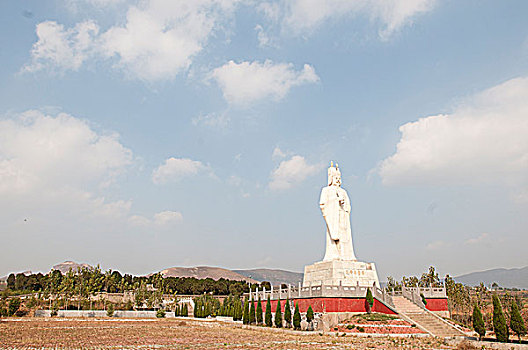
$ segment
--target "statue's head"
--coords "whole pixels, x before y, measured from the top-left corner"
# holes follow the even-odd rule
[[[341,186],[341,175],[337,162],[334,168],[333,161],[331,161],[331,165],[328,169],[328,186]]]

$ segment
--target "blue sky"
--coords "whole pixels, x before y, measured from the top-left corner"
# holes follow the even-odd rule
[[[172,266],[214,265],[230,268],[270,267],[299,271],[324,255],[325,228],[318,206],[319,191],[326,183],[326,168],[331,160],[338,161],[353,206],[352,219],[354,246],[358,259],[376,262],[381,279],[421,273],[433,264],[443,274],[455,275],[488,268],[526,266],[528,190],[528,4],[524,1],[446,1],[420,0],[364,1],[360,0],[194,1],[59,0],[55,1],[8,1],[0,3],[0,238],[4,247],[0,260],[0,275],[26,269],[46,271],[54,264],[68,259],[137,274],[147,273]]]

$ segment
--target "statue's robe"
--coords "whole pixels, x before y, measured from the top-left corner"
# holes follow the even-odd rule
[[[350,219],[350,215],[351,207],[349,198],[346,191],[340,187],[335,185],[331,185],[323,188],[321,193],[320,202],[321,210],[327,226],[326,245],[326,252],[323,260],[357,260],[353,250]]]

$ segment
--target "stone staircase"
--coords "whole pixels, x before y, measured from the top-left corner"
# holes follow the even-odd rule
[[[453,326],[449,324],[430,312],[422,308],[403,296],[393,296],[394,307],[398,313],[417,325],[418,327],[435,336],[444,338],[449,337],[465,336],[466,335]]]

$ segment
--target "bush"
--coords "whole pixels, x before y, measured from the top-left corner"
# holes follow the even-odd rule
[[[280,297],[277,302],[277,306],[275,316],[274,322],[276,327],[278,328],[282,328],[282,317],[281,306]]]
[[[363,327],[359,326],[358,328],[357,326],[358,331],[362,333],[366,331],[365,330]]]
[[[479,334],[479,340],[481,340],[483,336],[484,336],[486,332],[485,325],[483,319],[482,314],[477,304],[475,304],[473,311],[473,327],[475,331]]]
[[[425,297],[421,292],[420,295],[422,302],[424,305],[425,306],[427,305],[427,301]]]
[[[166,314],[164,310],[162,309],[158,309],[156,313],[156,317],[159,318],[165,318]]]
[[[367,290],[366,297],[366,301],[368,305],[368,309],[367,312],[370,313],[374,303],[374,299],[371,291],[369,287]]]
[[[310,306],[308,308],[306,315],[307,322],[310,323],[314,320],[314,313],[312,308],[310,304]]]
[[[270,296],[268,295],[267,303],[266,307],[265,316],[265,325],[268,327],[272,327],[272,318],[271,307]]]
[[[497,295],[493,294],[493,326],[497,341],[502,342],[508,342],[509,332],[500,302]]]
[[[250,304],[249,317],[249,324],[255,324],[256,322],[256,318],[255,301],[253,300],[251,301],[250,302],[251,306]]]
[[[290,328],[291,326],[292,317],[290,305],[289,300],[288,298],[285,305],[284,319],[286,328]]]
[[[349,326],[348,324],[346,328],[350,330],[355,328],[355,325],[349,324]]]
[[[527,332],[525,324],[523,319],[521,315],[520,314],[518,306],[514,299],[513,301],[512,299],[510,317],[510,326],[513,331],[517,334],[519,341],[520,344],[521,342],[521,336],[525,335]]]
[[[263,313],[261,301],[260,297],[259,296],[256,311],[256,321],[258,325],[261,325],[263,322]]]
[[[300,330],[301,328],[301,315],[300,315],[298,303],[295,305],[295,309],[293,317],[293,325],[295,330]]]
[[[22,301],[18,298],[11,298],[8,305],[8,316],[13,316],[18,310],[20,306],[21,302]]]
[[[112,303],[109,303],[107,307],[107,311],[106,312],[108,317],[113,317],[114,313],[114,307]]]

